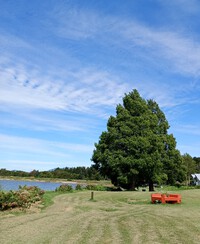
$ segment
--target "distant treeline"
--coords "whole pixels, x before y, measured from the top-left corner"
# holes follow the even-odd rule
[[[42,171],[34,170],[30,172],[28,172],[17,170],[12,170],[0,169],[0,176],[13,176],[24,177],[45,178],[57,178],[71,180],[75,179],[80,180],[104,180],[105,178],[92,166],[90,167],[70,167],[72,168],[67,167],[63,168],[58,168],[60,167],[47,171]],[[194,157],[192,158],[195,162],[195,170],[194,168],[195,173],[200,173],[200,157]]]
[[[63,168],[58,168],[60,167],[47,171],[42,171],[34,170],[30,172],[28,172],[17,170],[12,170],[0,169],[0,176],[12,176],[25,177],[44,178],[57,178],[71,180],[75,179],[80,180],[100,180],[104,179],[99,173],[96,169],[91,166],[92,167],[75,167],[71,168],[67,167]]]

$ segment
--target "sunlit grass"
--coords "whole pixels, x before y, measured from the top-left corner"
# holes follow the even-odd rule
[[[26,215],[20,217],[14,216],[11,222],[8,217],[1,220],[0,230],[2,234],[2,242],[12,243],[13,240],[17,243],[55,243],[100,243],[124,243],[128,244],[137,243],[186,243],[199,243],[200,235],[200,210],[200,190],[178,190],[175,192],[182,195],[182,204],[151,204],[151,193],[147,191],[145,192],[112,192],[94,191],[93,201],[91,198],[91,191],[83,191],[63,194],[52,192],[46,192],[44,196],[46,201],[45,206],[41,213]],[[10,228],[10,234],[5,237],[7,228]],[[29,233],[35,233],[33,236]]]

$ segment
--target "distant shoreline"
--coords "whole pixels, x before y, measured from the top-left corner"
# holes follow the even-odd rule
[[[36,178],[22,177],[12,176],[14,177],[10,176],[10,177],[7,176],[3,177],[5,176],[0,176],[0,180],[9,180],[13,181],[11,180],[15,181],[13,180],[24,181],[28,181],[43,182],[61,183],[66,184],[78,184],[78,182],[76,181],[72,181],[61,179],[55,179],[43,178],[45,179],[38,178],[40,179]]]
[[[76,184],[83,185],[90,184],[99,185],[109,186],[113,186],[111,182],[110,181],[102,180],[98,181],[92,180],[77,180],[75,179],[71,181],[71,180],[55,178],[40,178],[28,177],[10,176],[0,176],[0,180],[12,180],[27,181],[44,182],[58,183],[65,184]]]

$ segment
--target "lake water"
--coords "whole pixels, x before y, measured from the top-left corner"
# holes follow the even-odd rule
[[[58,187],[64,183],[47,182],[31,181],[13,180],[5,180],[0,179],[0,190],[3,190],[7,191],[12,190],[18,190],[20,185],[22,186],[26,185],[27,186],[36,186],[43,190],[46,190],[53,191]],[[66,184],[72,185],[73,188],[77,187],[75,183],[68,183]]]

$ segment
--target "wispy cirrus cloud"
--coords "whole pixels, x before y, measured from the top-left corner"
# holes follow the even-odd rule
[[[83,118],[80,116],[73,114],[73,118],[70,114],[65,115],[65,114],[53,111],[47,112],[42,111],[38,111],[35,109],[30,111],[30,109],[13,109],[8,111],[8,108],[2,108],[2,113],[1,111],[2,118],[0,122],[1,127],[5,127],[9,126],[11,128],[19,128],[27,130],[31,130],[43,132],[45,131],[70,132],[79,132],[88,131],[91,127],[95,126],[96,122],[93,118]]]
[[[49,68],[48,72],[41,71],[40,67],[33,66],[33,64],[20,63],[15,56],[15,64],[4,65],[1,74],[0,82],[1,86],[0,95],[0,103],[5,104],[24,106],[40,109],[47,109],[61,111],[73,111],[91,113],[95,112],[105,114],[103,110],[107,107],[112,107],[119,103],[122,96],[133,88],[138,87],[142,89],[141,92],[148,98],[152,96],[165,107],[172,107],[184,103],[184,98],[176,95],[181,92],[184,86],[185,90],[196,91],[200,89],[197,81],[191,84],[177,86],[172,89],[170,83],[161,85],[156,89],[156,82],[147,80],[141,82],[134,79],[132,87],[127,80],[123,80],[123,75],[119,77],[111,71],[98,70],[87,65],[84,67],[74,66],[74,59],[65,70]],[[177,33],[162,29],[156,29],[136,21],[105,14],[103,18],[100,14],[91,10],[79,9],[72,7],[68,9],[58,5],[49,15],[50,20],[56,20],[54,24],[49,24],[49,29],[64,38],[80,39],[89,38],[95,38],[96,45],[114,45],[114,49],[125,49],[129,54],[129,59],[136,51],[138,56],[146,62],[154,63],[164,69],[167,67],[168,70],[191,76],[195,79],[199,78],[200,64],[200,46],[197,41],[190,39],[187,34]],[[24,41],[17,38],[19,45],[31,46]],[[129,62],[119,57],[119,62]],[[60,56],[62,52],[60,48]],[[147,56],[149,60],[145,60]]]
[[[73,151],[78,153],[91,152],[93,149],[93,145],[88,145],[77,143],[65,143],[56,141],[52,141],[40,139],[23,137],[19,136],[11,136],[4,134],[0,134],[0,141],[3,141],[4,143],[0,145],[0,149],[2,150],[3,149],[10,150],[10,152],[15,152],[19,153],[21,152],[44,155],[47,154],[53,156],[51,157],[61,156],[66,159],[69,157],[69,151],[73,150]]]
[[[196,115],[200,102],[200,49],[198,28],[199,24],[198,15],[200,7],[198,0],[190,0],[164,1],[158,0],[146,2],[142,0],[118,6],[115,1],[97,3],[93,1],[89,3],[82,1],[61,1],[56,2],[50,1],[42,3],[14,4],[8,1],[4,1],[0,15],[0,111],[1,115],[0,124],[0,142],[0,165],[4,167],[19,168],[20,160],[24,168],[28,168],[28,162],[39,169],[40,164],[49,169],[55,166],[64,167],[70,163],[79,165],[90,162],[94,142],[98,140],[98,136],[106,127],[106,122],[110,114],[114,114],[116,105],[122,102],[122,97],[133,89],[137,89],[144,99],[154,99],[165,113],[167,118],[170,122],[171,130],[175,132],[184,152],[187,148],[194,153],[198,152],[198,137],[199,133]],[[188,141],[190,134],[194,140]],[[195,147],[195,151],[187,145]],[[184,126],[187,122],[191,126]]]
[[[91,155],[93,148],[93,144],[69,143],[53,140],[47,140],[30,137],[17,136],[13,136],[5,134],[0,134],[0,139],[3,143],[0,145],[1,157],[0,162],[1,168],[14,169],[24,169],[28,171],[35,169],[42,170],[48,170],[55,167],[66,167],[66,163],[70,167],[85,165],[90,165],[90,156],[88,159],[88,154]],[[17,160],[16,158],[21,158],[21,160]],[[32,160],[28,159],[32,157]],[[73,156],[76,154],[76,157]]]
[[[191,39],[188,35],[188,33],[179,33],[167,30],[168,29],[158,29],[152,28],[136,22],[130,21],[122,21],[119,25],[118,30],[122,37],[129,41],[129,45],[133,44],[139,47],[142,47],[147,52],[146,55],[150,55],[151,60],[155,60],[155,62],[164,62],[171,70],[175,72],[184,73],[195,77],[200,75],[200,61],[199,57],[200,53],[200,46],[198,40]],[[134,45],[132,49],[134,51]]]
[[[199,124],[183,125],[179,124],[179,125],[174,127],[175,131],[190,135],[193,135],[200,136],[200,126]]]
[[[34,47],[28,43],[28,42],[17,36],[6,32],[7,31],[2,31],[0,28],[0,42],[1,48],[2,50],[6,48],[7,49],[13,48],[11,49],[22,48],[31,49]]]
[[[129,59],[125,60],[118,55],[119,62],[127,64],[136,51],[139,58],[147,65],[150,63],[162,68],[185,75],[192,77],[191,83],[184,83],[180,85],[177,81],[173,88],[170,81],[162,84],[147,77],[146,80],[137,80],[134,76],[131,84],[129,79],[124,79],[122,74],[118,77],[118,71],[98,69],[93,65],[79,65],[76,57],[71,53],[73,58],[71,62],[67,60],[67,67],[54,67],[53,62],[47,70],[44,70],[44,64],[41,66],[33,64],[33,60],[24,61],[16,56],[1,57],[0,61],[3,68],[0,71],[0,105],[1,109],[10,108],[19,108],[34,109],[56,111],[67,111],[80,113],[94,114],[101,117],[107,116],[107,109],[113,109],[120,102],[123,95],[136,87],[145,98],[153,98],[164,108],[174,108],[188,102],[188,94],[199,91],[200,89],[198,80],[200,67],[200,46],[197,41],[190,38],[187,34],[170,31],[166,29],[156,29],[132,19],[122,19],[118,16],[106,15],[102,17],[99,13],[89,10],[73,8],[67,9],[62,7],[57,7],[49,14],[50,18],[49,31],[53,31],[57,36],[68,39],[82,40],[86,39],[93,40],[95,37],[95,46],[103,45],[106,49],[112,45],[114,50],[125,49],[129,54]],[[15,47],[14,43],[19,43],[16,45],[33,50],[37,50],[37,48],[33,48],[30,43],[13,36],[7,46]],[[61,48],[54,48],[48,54],[41,53],[41,58],[51,56],[50,53],[57,53],[57,58],[62,57],[62,61],[65,61]],[[193,95],[189,102],[194,103],[200,102],[197,96]],[[57,121],[57,128],[64,128],[61,121]],[[9,36],[5,34],[4,38],[0,39],[5,44]],[[72,124],[64,127],[75,128]],[[56,125],[54,122],[51,127],[56,129]],[[43,121],[47,120],[42,115]],[[113,54],[108,52],[108,56]],[[51,24],[53,19],[55,23]]]
[[[57,6],[51,14],[52,22],[54,22],[55,23],[51,26],[53,29],[60,37],[76,39],[76,40],[81,39],[93,38],[96,33],[102,28],[102,21],[96,13],[90,11],[78,9],[76,8],[64,8],[63,10],[63,6],[59,7]]]
[[[45,109],[61,111],[73,111],[86,112],[90,113],[90,111],[94,112],[94,107],[107,106],[111,106],[115,105],[119,98],[127,89],[128,85],[124,84],[116,77],[106,72],[97,71],[93,69],[81,69],[74,72],[69,71],[65,71],[65,77],[59,77],[55,79],[47,74],[44,75],[35,70],[28,71],[27,67],[20,65],[12,66],[8,66],[0,70],[1,75],[0,80],[1,87],[0,94],[0,104],[7,104],[7,105],[27,107],[41,109]]]
[[[153,60],[158,63],[158,60],[163,60],[159,63],[166,62],[166,66],[169,66],[169,69],[182,73],[194,76],[200,76],[200,46],[198,40],[194,40],[186,31],[168,30],[167,27],[157,28],[151,27],[132,19],[132,20],[110,15],[106,15],[102,16],[94,11],[74,8],[66,9],[61,8],[54,11],[57,13],[51,13],[51,17],[56,20],[56,24],[52,25],[51,30],[57,35],[64,38],[81,39],[90,38],[88,39],[93,39],[101,45],[116,45],[116,48],[124,48],[129,50],[130,54],[135,52],[138,47],[142,48],[141,53],[139,54],[137,49],[138,55],[147,55]],[[180,1],[175,5],[184,7],[187,1]],[[196,5],[194,0],[192,6]]]
[[[158,2],[166,8],[175,15],[175,13],[177,18],[177,9],[179,9],[179,16],[181,11],[182,12],[185,14],[198,14],[200,9],[199,2],[198,0],[191,0],[189,1],[185,0],[167,1],[158,0]]]

